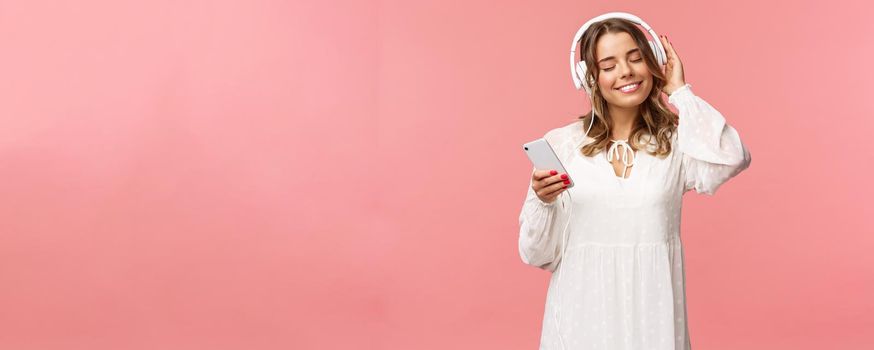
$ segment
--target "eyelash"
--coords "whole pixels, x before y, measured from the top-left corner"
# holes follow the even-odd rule
[[[615,68],[616,67],[612,67],[603,69],[601,70],[608,71],[609,71]],[[640,59],[634,60],[631,61],[633,62],[640,62],[644,59],[641,58]]]

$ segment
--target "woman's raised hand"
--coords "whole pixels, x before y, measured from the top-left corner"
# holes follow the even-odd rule
[[[685,85],[684,74],[682,64],[673,46],[664,35],[660,35],[659,38],[665,50],[666,56],[665,74],[667,82],[663,90],[666,94],[670,95],[677,89]]]
[[[560,174],[555,170],[535,170],[532,175],[531,187],[541,201],[545,203],[552,203],[558,195],[565,191],[570,183],[570,180],[567,174]]]

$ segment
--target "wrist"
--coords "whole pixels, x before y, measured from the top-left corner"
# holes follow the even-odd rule
[[[673,90],[668,96],[668,102],[676,106],[678,100],[684,99],[684,96],[689,94],[691,88],[691,84],[685,82],[685,84]]]

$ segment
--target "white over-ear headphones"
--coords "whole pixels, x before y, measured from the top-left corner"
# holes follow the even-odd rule
[[[574,37],[570,51],[570,68],[573,81],[577,90],[584,88],[590,98],[592,94],[590,84],[594,85],[595,82],[590,81],[586,84],[582,83],[586,77],[587,69],[585,61],[576,62],[576,47],[587,29],[594,23],[611,18],[619,18],[631,21],[641,26],[648,31],[653,40],[649,40],[648,42],[653,52],[660,67],[666,64],[666,54],[659,37],[649,25],[638,17],[629,13],[621,12],[610,12],[598,16],[588,21],[579,29]]]

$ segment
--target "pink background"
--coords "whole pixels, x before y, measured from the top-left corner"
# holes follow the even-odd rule
[[[871,94],[874,23],[865,15],[873,9],[857,1],[781,5],[758,1],[703,4],[697,1],[580,2],[480,1],[168,1],[3,1],[0,5],[0,175],[0,349],[536,349],[549,273],[522,264],[517,252],[518,216],[531,170],[520,146],[588,109],[582,93],[572,89],[566,56],[573,33],[590,17],[613,10],[636,13],[674,43],[695,92],[721,111],[753,153],[752,167],[711,196],[686,195],[683,225],[691,338],[695,349],[870,349],[874,343],[869,333],[874,324],[873,196],[867,168],[874,152]]]

